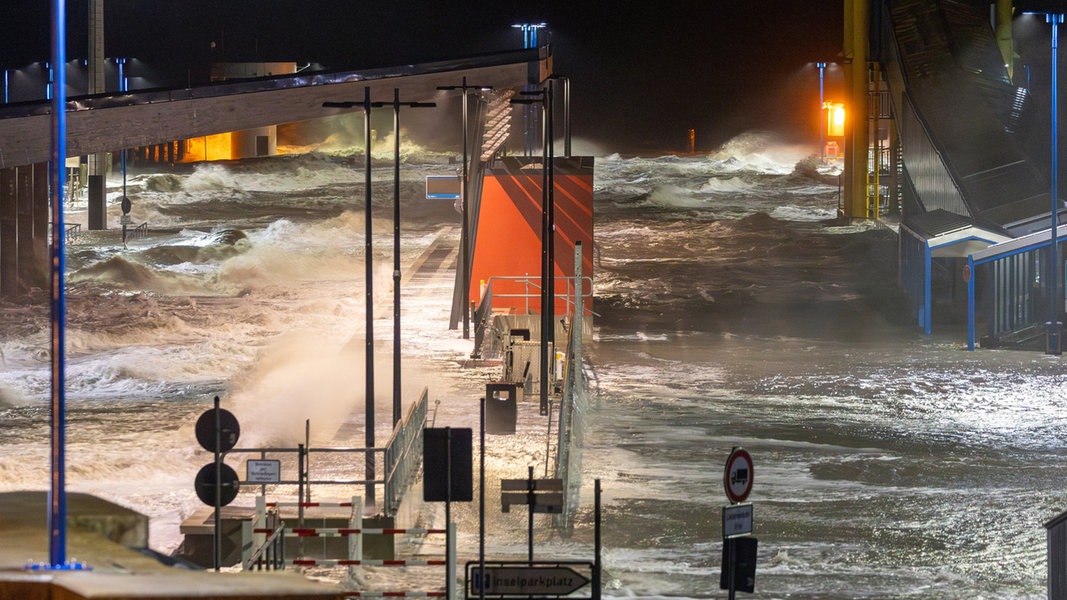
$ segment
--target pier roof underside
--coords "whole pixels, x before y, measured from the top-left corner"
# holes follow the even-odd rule
[[[537,49],[504,52],[455,60],[358,71],[314,72],[227,82],[190,88],[140,91],[70,98],[67,103],[67,157],[170,142],[174,140],[330,116],[352,109],[323,108],[323,102],[363,101],[365,87],[370,87],[373,101],[391,101],[395,87],[404,102],[432,100],[440,94],[436,87],[460,84],[463,76],[479,85],[497,88],[521,87],[530,81],[543,81],[549,73],[550,58],[540,57]],[[51,102],[41,101],[0,107],[0,169],[49,161],[50,157]]]

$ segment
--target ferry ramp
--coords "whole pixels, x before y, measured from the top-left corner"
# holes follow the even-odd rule
[[[1033,141],[1046,138],[1046,128],[1027,89],[1012,82],[990,21],[990,5],[959,0],[893,0],[885,4],[871,37],[880,41],[880,60],[891,100],[900,152],[902,209],[900,263],[900,280],[911,301],[918,326],[929,335],[935,324],[960,324],[977,319],[993,324],[1009,322],[995,316],[1000,313],[1032,314],[1027,323],[1014,321],[997,335],[1028,327],[1036,318],[1032,288],[1044,286],[1033,264],[992,267],[973,272],[964,268],[972,254],[1017,238],[1050,231],[1052,209],[1046,151]],[[970,276],[984,280],[968,294]],[[999,290],[999,280],[1016,282]],[[1016,285],[1020,277],[1028,278],[1026,285]],[[1040,262],[1036,255],[1026,262]]]

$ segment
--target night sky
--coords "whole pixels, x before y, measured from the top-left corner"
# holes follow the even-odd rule
[[[557,73],[572,79],[574,135],[620,152],[681,151],[687,147],[687,130],[696,129],[698,149],[711,150],[746,130],[771,130],[795,141],[817,139],[818,74],[813,62],[841,60],[843,5],[839,0],[788,2],[779,0],[644,2],[455,2],[396,0],[388,2],[359,2],[346,0],[105,0],[106,55],[136,57],[153,69],[151,77],[174,86],[203,83],[211,60],[317,62],[330,69],[353,69],[439,60],[522,47],[522,35],[513,23],[547,22],[538,39],[552,45]],[[7,0],[7,16],[0,21],[0,68],[17,68],[49,57],[47,1],[39,0]],[[68,58],[83,57],[87,53],[87,0],[68,2]],[[827,72],[828,98],[840,84],[840,70]]]

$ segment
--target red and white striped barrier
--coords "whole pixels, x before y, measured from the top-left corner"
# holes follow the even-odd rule
[[[286,560],[285,564],[296,566],[442,566],[447,564],[445,560],[371,560],[349,559],[322,559],[307,558],[301,559]]]
[[[416,528],[406,529],[384,528],[291,528],[286,531],[286,537],[343,537],[353,535],[415,535],[444,534],[447,530],[441,529],[424,529]],[[253,533],[272,533],[271,529],[255,528]]]
[[[334,508],[345,508],[354,506],[352,502],[267,502],[264,506],[277,508],[278,507],[298,507],[313,508],[317,507]]]
[[[345,599],[356,598],[405,597],[414,598],[438,598],[446,596],[446,592],[440,591],[425,592],[413,591],[405,591],[383,592],[369,591],[371,592],[352,592],[345,595]]]

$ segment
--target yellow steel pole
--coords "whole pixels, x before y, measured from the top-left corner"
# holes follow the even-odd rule
[[[868,219],[866,186],[869,145],[868,91],[869,32],[870,22],[868,0],[844,0],[844,23],[845,29],[843,42],[848,100],[848,112],[850,116],[846,125],[846,138],[844,164],[844,207],[846,216],[852,219]]]
[[[996,38],[1010,80],[1014,81],[1013,77],[1014,71],[1015,55],[1013,47],[1012,20],[1013,0],[996,0],[995,24]]]

